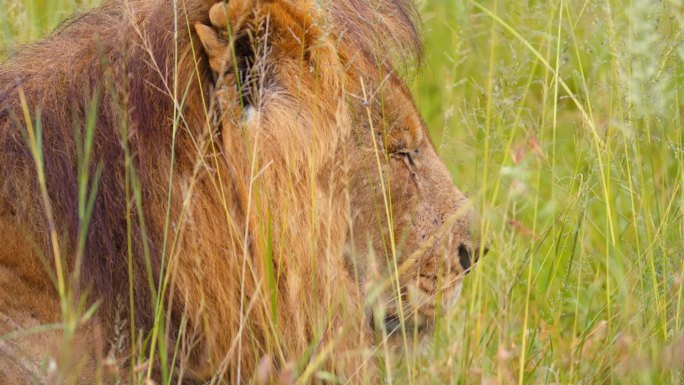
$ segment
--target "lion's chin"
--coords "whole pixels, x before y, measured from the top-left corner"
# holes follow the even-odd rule
[[[392,309],[387,312],[381,322],[386,334],[391,337],[394,335],[402,333],[402,324],[407,333],[412,334],[416,332],[423,334],[431,332],[434,328],[438,316],[436,313],[438,310],[441,316],[445,316],[451,312],[456,306],[460,297],[462,286],[462,280],[459,280],[441,294],[442,300],[442,304],[438,307],[432,302],[424,302],[416,307],[409,304],[404,304],[404,314],[403,321],[396,308]],[[378,320],[373,321],[378,323]]]
[[[381,344],[385,344],[393,354],[397,354],[401,355],[417,353],[421,354],[429,351],[429,347],[433,338],[433,332],[435,323],[434,318],[416,317],[408,317],[409,319],[402,322],[400,317],[395,314],[387,314],[382,321],[383,329]]]

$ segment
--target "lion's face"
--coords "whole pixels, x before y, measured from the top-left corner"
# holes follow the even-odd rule
[[[396,77],[377,92],[377,99],[356,107],[355,146],[351,160],[351,205],[353,213],[353,251],[355,266],[371,292],[378,287],[383,288],[378,303],[388,331],[396,329],[401,319],[422,329],[431,325],[437,315],[451,309],[459,296],[462,280],[482,253],[478,252],[480,242],[470,234],[474,219],[473,210],[467,198],[455,187],[449,172],[438,156],[428,134],[427,129],[416,108],[405,85]]]
[[[260,151],[265,159],[275,158],[275,154],[294,154],[298,157],[304,156],[313,144],[307,138],[339,138],[312,153],[334,158],[333,163],[347,163],[340,168],[327,165],[317,166],[318,182],[342,179],[338,169],[347,170],[352,225],[347,244],[347,266],[371,295],[381,291],[379,311],[390,329],[395,329],[400,318],[421,328],[429,326],[438,314],[452,308],[459,294],[462,280],[481,254],[479,241],[471,236],[473,210],[465,196],[456,188],[446,167],[439,158],[429,137],[428,131],[414,104],[406,85],[387,68],[373,75],[363,69],[370,66],[354,59],[354,42],[336,48],[338,39],[316,27],[309,14],[287,2],[267,2],[252,13],[249,0],[233,0],[226,5],[216,4],[210,13],[212,24],[220,31],[227,21],[237,36],[261,36],[268,49],[249,61],[260,73],[262,87],[253,92],[262,100],[257,126],[279,126],[279,131],[269,131],[263,147],[275,151]],[[230,74],[231,51],[226,38],[220,39],[214,29],[198,24],[197,31],[214,72]],[[288,100],[298,107],[282,107],[276,100]],[[227,123],[224,132],[235,132],[236,128]],[[296,111],[293,116],[272,111]],[[323,188],[330,192],[339,191],[338,187]],[[348,97],[342,98],[342,89],[347,89]],[[227,87],[235,89],[234,78]],[[277,116],[277,120],[267,121],[269,116]],[[326,116],[330,124],[321,124]],[[238,112],[229,116],[245,116]],[[270,33],[263,33],[265,24]],[[289,160],[291,167],[300,167]]]

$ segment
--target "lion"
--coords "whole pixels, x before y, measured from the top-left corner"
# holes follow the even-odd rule
[[[103,383],[120,377],[135,383],[150,379],[188,383],[256,381],[260,383],[296,375],[299,382],[316,382],[316,372],[325,371],[342,380],[361,383],[378,381],[373,346],[413,331],[428,333],[436,318],[454,306],[464,277],[487,251],[474,230],[476,218],[470,201],[457,189],[429,137],[428,131],[398,70],[397,57],[418,63],[422,49],[415,8],[409,0],[290,1],[286,0],[182,0],[175,4],[167,0],[107,0],[100,6],[68,20],[49,37],[24,48],[0,69],[0,165],[0,322],[0,383]]]

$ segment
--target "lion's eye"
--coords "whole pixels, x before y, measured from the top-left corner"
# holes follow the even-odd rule
[[[399,157],[403,158],[406,163],[411,166],[415,166],[415,163],[411,152],[405,151],[399,151],[394,154]]]

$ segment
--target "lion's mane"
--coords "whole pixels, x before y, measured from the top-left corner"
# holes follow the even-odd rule
[[[5,253],[24,259],[29,254],[51,260],[49,229],[32,156],[26,141],[26,111],[41,134],[44,175],[62,253],[73,270],[82,218],[79,214],[79,160],[83,138],[93,101],[97,100],[90,175],[102,169],[82,257],[77,293],[99,301],[98,320],[110,320],[121,310],[145,334],[153,328],[158,287],[164,287],[166,337],[172,342],[179,335],[190,353],[185,359],[191,367],[226,370],[229,378],[252,371],[263,354],[273,350],[281,355],[274,360],[289,359],[310,349],[311,340],[336,341],[334,351],[365,344],[364,319],[349,323],[342,336],[338,330],[343,314],[362,314],[360,292],[343,266],[342,251],[349,224],[344,178],[329,178],[344,173],[340,143],[348,136],[338,119],[344,89],[359,89],[357,74],[385,73],[393,57],[419,56],[420,39],[416,30],[413,5],[407,0],[338,0],[326,2],[322,13],[347,72],[330,74],[335,92],[317,108],[330,127],[313,138],[298,131],[296,103],[282,102],[264,120],[271,134],[259,136],[266,154],[270,162],[250,165],[251,149],[238,140],[223,156],[215,125],[208,116],[212,75],[190,26],[197,22],[206,23],[213,0],[179,0],[177,14],[170,0],[139,0],[124,2],[108,0],[101,6],[69,19],[45,40],[27,46],[0,68],[0,216],[9,217],[26,238],[25,248],[37,251],[10,250]],[[293,145],[308,144],[313,151],[293,154]],[[389,41],[400,51],[387,49]],[[312,98],[303,91],[297,98]]]

